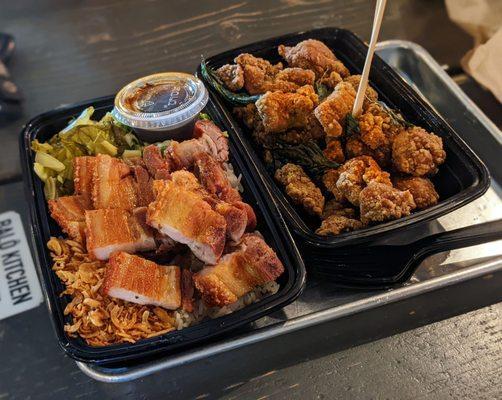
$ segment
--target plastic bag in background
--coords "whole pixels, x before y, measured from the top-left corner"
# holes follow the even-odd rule
[[[502,64],[502,0],[445,0],[447,10],[450,18],[467,32],[473,36],[474,40],[474,48],[467,53],[461,61],[462,66],[466,72],[472,76],[477,82],[486,87],[493,93],[498,100],[502,103],[502,75],[500,68]]]

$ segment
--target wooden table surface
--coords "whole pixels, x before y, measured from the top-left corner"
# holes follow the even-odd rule
[[[465,305],[440,313],[442,297],[423,299],[414,308],[420,316],[415,322],[393,326],[370,338],[361,339],[365,321],[354,322],[355,333],[344,341],[346,348],[408,329],[413,330],[346,350],[340,347],[319,343],[311,353],[294,346],[260,353],[260,349],[248,350],[246,358],[227,356],[124,384],[101,384],[88,378],[58,349],[44,305],[19,316],[0,322],[0,399],[119,398],[147,399],[154,398],[296,399],[369,398],[480,398],[493,399],[501,397],[502,353],[502,304],[485,307],[498,297],[483,297],[480,284],[465,290]],[[17,42],[16,53],[9,66],[13,78],[21,88],[26,98],[23,118],[0,129],[2,149],[0,166],[0,211],[23,205],[17,140],[21,126],[32,116],[62,105],[113,93],[125,83],[145,74],[166,70],[194,71],[201,54],[210,55],[247,43],[285,33],[325,26],[348,27],[365,40],[369,38],[374,2],[365,0],[311,1],[306,0],[256,1],[120,1],[2,0],[0,4],[0,30],[14,34]],[[471,45],[471,40],[447,19],[442,1],[389,0],[381,36],[382,40],[395,38],[411,40],[423,45],[441,64],[458,65],[459,59]],[[390,313],[412,311],[397,308],[381,311],[370,323],[385,325]],[[420,306],[436,300],[438,311],[420,314]],[[413,328],[480,307],[484,307],[466,314],[419,328]],[[451,295],[463,297],[459,289]]]

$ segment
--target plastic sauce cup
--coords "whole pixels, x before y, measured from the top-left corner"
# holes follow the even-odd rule
[[[169,139],[184,140],[192,137],[194,125],[200,112],[208,102],[208,93],[201,80],[191,74],[175,72],[167,72],[147,76],[133,81],[121,89],[116,96],[112,114],[114,118],[123,124],[132,128],[140,139],[150,143]]]

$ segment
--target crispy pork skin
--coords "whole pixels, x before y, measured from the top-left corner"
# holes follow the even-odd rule
[[[123,252],[119,252],[112,255],[106,268],[102,290],[104,294],[127,301],[139,304],[146,304],[159,306],[173,310],[178,309],[181,305],[181,272],[179,267],[171,265],[167,266],[159,265],[152,261],[147,260],[141,257]]]
[[[209,264],[215,264],[222,254],[225,242],[226,224],[224,217],[215,211],[211,207],[203,198],[202,194],[183,185],[176,184],[175,172],[172,181],[154,181],[154,191],[156,195],[156,200],[148,206],[147,220],[148,224],[180,243],[186,244],[198,258]]]
[[[194,275],[194,283],[207,305],[221,307],[235,302],[240,297],[251,291],[258,285],[262,285],[279,277],[284,271],[284,267],[273,250],[268,246],[260,236],[253,234],[244,234],[239,249],[222,257],[219,263],[213,266],[207,266],[200,272]]]
[[[66,233],[73,239],[84,244],[85,240],[85,210],[90,208],[89,200],[83,195],[74,195],[72,196],[64,196],[48,200],[48,204],[51,216],[55,220],[65,233]]]
[[[92,194],[93,204],[95,209],[116,208],[131,210],[135,208],[137,204],[137,199],[134,178],[130,175],[131,171],[130,167],[120,160],[116,158],[102,154],[96,155],[96,164],[94,172]]]
[[[74,177],[74,185],[75,193],[83,196],[86,200],[90,202],[92,197],[92,192],[94,172],[96,167],[96,157],[88,156],[82,156],[80,157],[75,157],[73,161]]]
[[[145,220],[144,213],[140,212],[132,213],[126,210],[118,209],[102,209],[86,211],[85,215],[87,246],[88,253],[100,260],[105,260],[109,258],[110,254],[116,251],[124,251],[132,253],[143,251],[155,250],[156,246],[152,231],[150,227],[146,225]]]

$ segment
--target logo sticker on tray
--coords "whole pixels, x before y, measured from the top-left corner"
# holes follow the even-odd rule
[[[17,212],[10,211],[0,214],[0,320],[8,317],[31,309],[39,305],[43,300],[40,286],[20,216]]]

